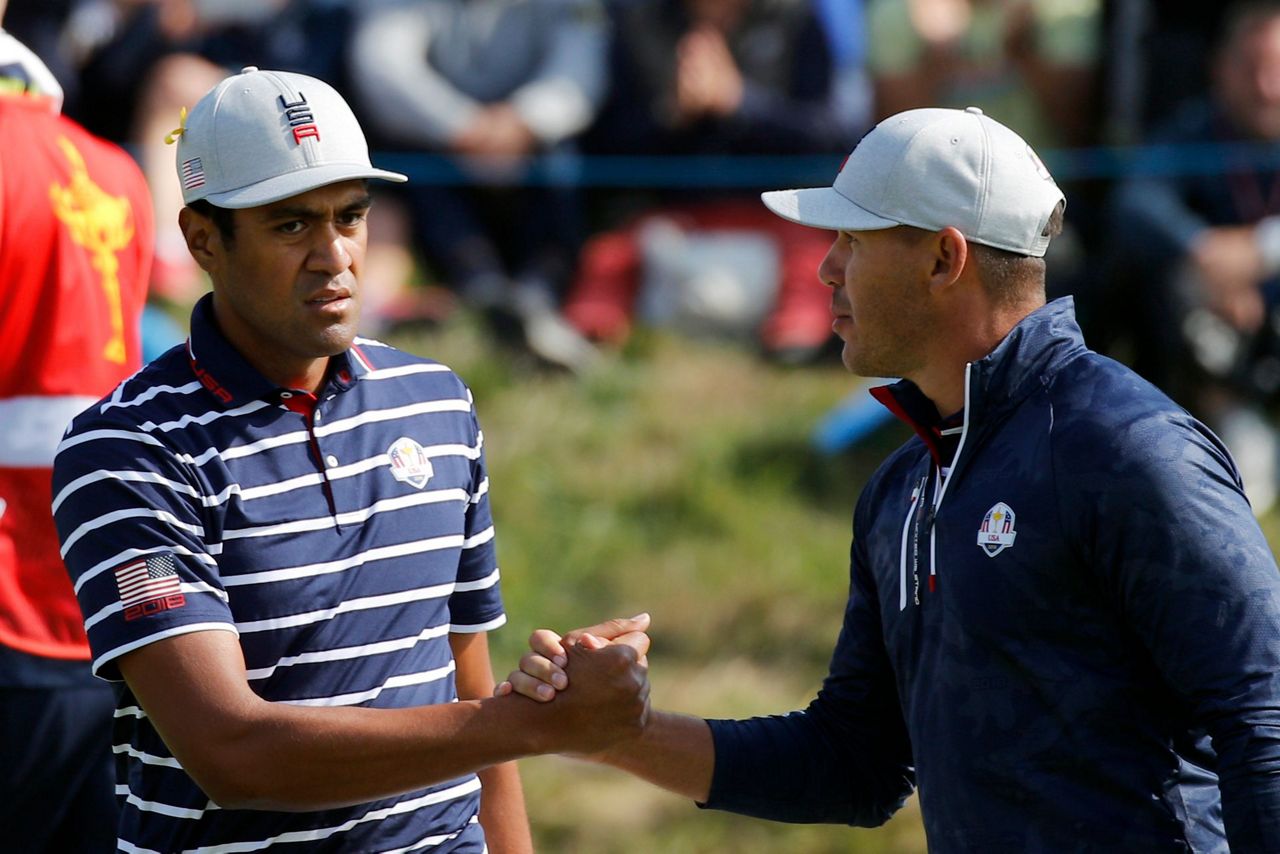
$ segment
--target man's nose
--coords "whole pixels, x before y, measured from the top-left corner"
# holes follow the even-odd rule
[[[817,272],[818,278],[823,285],[835,289],[844,285],[844,254],[840,247],[840,242],[837,238],[829,249],[819,266]]]
[[[326,226],[317,229],[316,237],[311,249],[308,260],[311,269],[336,275],[347,270],[351,266],[352,256],[347,244],[347,239],[336,229],[330,226]]]

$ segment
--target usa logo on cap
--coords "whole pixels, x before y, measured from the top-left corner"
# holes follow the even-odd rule
[[[304,138],[313,137],[319,142],[320,134],[310,107],[304,94],[298,91],[297,101],[286,101],[283,95],[279,96],[279,100],[286,117],[292,129],[295,143],[300,144]]]

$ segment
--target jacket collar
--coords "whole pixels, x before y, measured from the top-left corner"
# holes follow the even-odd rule
[[[1073,298],[1068,296],[1053,301],[1031,313],[1016,325],[999,345],[988,356],[971,364],[969,371],[968,408],[968,422],[971,428],[1015,406],[1036,390],[1049,384],[1050,378],[1061,366],[1087,350],[1082,333],[1076,321]]]
[[[1075,318],[1073,297],[1068,296],[1050,302],[1023,318],[989,355],[970,364],[967,374],[966,410],[964,414],[965,431],[970,433],[1019,403],[1036,389],[1045,386],[1059,367],[1087,349]],[[955,449],[945,434],[952,419],[943,420],[932,402],[908,379],[871,389],[871,394],[919,435],[941,466],[950,463]]]
[[[281,392],[290,390],[278,386],[264,376],[245,359],[225,337],[215,320],[211,293],[203,296],[193,308],[187,345],[187,354],[192,370],[196,377],[225,409],[262,399],[278,400]],[[345,391],[371,369],[367,359],[354,348],[331,357],[324,387],[332,391]]]

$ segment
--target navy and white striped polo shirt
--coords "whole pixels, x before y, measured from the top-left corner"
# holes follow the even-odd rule
[[[208,296],[193,311],[191,339],[136,374],[72,422],[55,461],[54,510],[64,557],[80,601],[98,676],[119,681],[118,657],[162,638],[208,629],[238,634],[253,690],[267,700],[322,706],[404,707],[456,700],[449,632],[483,632],[504,623],[481,437],[469,389],[447,368],[366,339],[331,360],[329,378],[316,396],[276,387],[248,364],[219,333]],[[267,843],[314,849],[482,851],[478,780],[474,775],[394,798],[350,808],[298,813],[219,809],[182,771],[125,685],[121,685],[115,731],[123,851],[253,851]]]

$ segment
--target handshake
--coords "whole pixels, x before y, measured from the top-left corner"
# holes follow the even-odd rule
[[[627,619],[615,619],[560,635],[548,629],[539,629],[530,636],[530,651],[521,658],[518,668],[495,688],[495,697],[519,695],[542,704],[546,712],[535,712],[534,717],[547,720],[549,741],[540,752],[596,754],[625,741],[638,739],[644,732],[650,716],[647,664],[649,614],[643,614]]]

